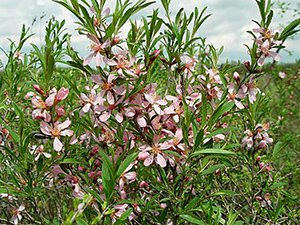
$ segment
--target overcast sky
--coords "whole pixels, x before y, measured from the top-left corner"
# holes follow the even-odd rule
[[[207,37],[207,43],[211,43],[218,48],[224,45],[224,52],[221,59],[223,62],[227,59],[237,61],[238,59],[243,60],[248,60],[247,51],[243,43],[251,44],[251,36],[245,32],[251,30],[257,26],[251,21],[252,19],[259,20],[259,16],[255,0],[171,0],[171,11],[174,15],[183,6],[188,14],[197,6],[200,10],[207,5],[208,7],[207,13],[214,13],[200,29],[199,35],[202,37]],[[33,19],[36,18],[36,22],[30,30],[36,35],[29,40],[33,43],[39,44],[46,21],[53,15],[59,20],[65,19],[68,32],[72,33],[72,44],[84,59],[89,54],[88,50],[89,42],[85,36],[80,36],[74,31],[77,26],[75,23],[75,17],[60,5],[49,0],[0,0],[1,4],[0,9],[0,46],[7,51],[9,44],[7,38],[18,41],[22,25],[31,26]],[[294,39],[286,42],[287,49],[292,51],[294,55],[290,56],[287,53],[281,52],[282,62],[293,62],[297,59],[300,59],[300,35],[298,34]],[[274,22],[271,29],[277,29],[280,24],[285,24],[292,19],[293,11],[288,11],[283,18],[278,14],[279,10],[275,10]],[[140,20],[141,16],[151,14],[152,8],[160,8],[160,16],[164,15],[160,1],[158,0],[155,4],[136,15],[134,19]],[[297,8],[297,4],[298,0],[287,0],[286,2],[290,3],[293,8]],[[107,6],[113,10],[114,0],[107,0]],[[130,27],[126,25],[123,30],[123,36]],[[0,59],[5,62],[5,56],[0,52]],[[24,50],[29,52],[29,43]],[[40,19],[44,14],[44,18]]]

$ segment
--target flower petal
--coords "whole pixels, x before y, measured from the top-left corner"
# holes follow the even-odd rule
[[[156,159],[157,164],[159,164],[163,169],[166,165],[166,161],[164,157],[160,154],[158,152]]]
[[[55,151],[61,151],[63,146],[59,139],[56,137],[55,136],[53,146]]]
[[[154,155],[152,154],[147,158],[145,159],[144,164],[146,166],[148,166],[152,164],[153,162]]]

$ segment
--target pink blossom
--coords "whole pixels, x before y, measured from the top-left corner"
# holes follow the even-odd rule
[[[43,101],[40,96],[34,96],[31,101],[34,109],[32,113],[32,117],[34,120],[39,119],[46,120],[44,121],[49,122],[51,120],[51,116],[48,110],[52,105],[47,105],[49,104],[49,100],[48,102],[46,98],[46,102]]]
[[[31,154],[37,154],[35,158],[35,161],[37,161],[41,155],[42,155],[47,158],[50,158],[51,156],[51,154],[44,151],[44,149],[43,145],[39,145],[41,146],[36,147],[38,146],[33,146],[33,151],[31,151]]]
[[[114,70],[112,71],[118,71],[116,72],[120,75],[124,75],[123,74],[122,70],[125,69],[123,70],[127,69],[127,70],[131,68],[133,64],[133,62],[132,60],[128,60],[127,53],[128,55],[128,51],[127,50],[123,50],[115,54],[114,58],[110,59],[109,59],[105,56],[103,59],[104,63],[105,63],[110,66],[114,67]]]
[[[146,127],[147,125],[146,117],[143,112],[143,109],[148,107],[149,103],[149,102],[144,100],[143,96],[139,93],[138,94],[134,96],[136,97],[129,103],[138,106],[131,106],[127,108],[125,108],[125,114],[126,116],[131,118],[134,117],[136,118],[136,122],[138,123],[140,127]]]
[[[243,138],[241,147],[245,146],[246,145],[247,145],[247,149],[251,149],[249,148],[253,147],[253,133],[249,130],[247,130],[243,133],[247,133],[245,134],[249,135]]]
[[[252,76],[251,77],[248,84],[245,84],[247,88],[248,96],[250,103],[253,104],[256,100],[256,96],[259,89],[256,86],[254,82],[255,76],[256,75]]]
[[[271,49],[271,48],[269,40],[265,40],[260,46],[259,44],[258,53],[260,53],[261,54],[258,60],[258,65],[261,66],[263,65],[266,57],[272,57],[275,61],[279,61],[280,59],[280,55],[277,53],[269,50]],[[261,43],[260,41],[259,43]]]
[[[99,87],[100,86],[96,85],[90,90],[89,90],[90,92],[88,96],[86,94],[82,93],[80,95],[81,100],[83,101],[85,105],[84,106],[80,111],[80,116],[83,116],[83,114],[89,111],[91,107],[98,105],[104,104],[103,103],[105,99],[103,98],[104,92],[100,92],[96,93],[95,89]]]
[[[105,51],[104,49],[110,46],[110,40],[108,39],[103,43],[101,44],[99,40],[95,35],[88,33],[87,36],[92,42],[91,47],[91,51],[93,51],[93,53],[92,53],[84,60],[83,65],[85,66],[89,64],[93,57],[97,58],[96,59],[96,64],[97,66],[101,66],[101,53],[102,55]]]
[[[136,177],[136,172],[127,172],[131,170],[134,164],[130,164],[123,173],[120,177],[119,180],[119,185],[118,190],[120,191],[124,189],[124,186],[126,182],[127,180],[129,184],[130,183],[131,183],[135,181]]]
[[[164,113],[165,115],[169,115],[173,118],[176,123],[178,123],[180,118],[184,116],[184,111],[182,106],[181,105],[179,100],[177,99],[175,99],[170,106],[164,109]]]
[[[228,86],[228,94],[227,96],[229,100],[234,101],[234,102],[237,107],[237,108],[242,109],[244,108],[243,104],[238,100],[236,99],[239,98],[244,98],[245,96],[245,94],[241,88],[239,92],[237,95],[234,87],[234,84],[233,83],[229,83]]]
[[[56,107],[55,110],[56,114],[57,112],[57,117],[60,117],[65,116],[66,112],[65,111],[65,107],[63,106],[59,106],[61,107]]]
[[[138,159],[140,160],[144,160],[144,165],[147,166],[151,165],[155,159],[155,162],[159,165],[164,168],[166,166],[167,158],[166,154],[161,150],[164,150],[170,148],[171,146],[170,144],[166,142],[160,143],[159,142],[160,137],[158,135],[154,135],[153,138],[153,144],[154,145],[150,146],[145,145],[138,148],[143,151],[139,153]]]
[[[167,141],[169,143],[170,147],[174,149],[175,150],[181,149],[179,150],[183,152],[185,151],[185,144],[181,142],[183,139],[182,128],[178,128],[175,133],[174,135],[171,131],[164,130],[166,133],[172,137],[173,137],[173,138]]]
[[[19,221],[20,222],[22,218],[22,216],[20,212],[24,211],[25,207],[26,206],[22,205],[17,209],[14,209],[13,211],[13,215],[10,221],[14,223],[14,225],[17,225]]]
[[[58,102],[62,101],[62,100],[66,99],[69,93],[69,89],[67,88],[62,87],[61,89],[60,87],[60,89],[55,97],[55,101]]]
[[[59,141],[60,136],[72,136],[74,131],[66,129],[71,123],[71,122],[68,118],[65,122],[61,123],[57,121],[56,123],[50,125],[47,123],[43,121],[40,123],[41,131],[45,134],[51,136],[51,138],[54,138],[54,142],[53,144],[54,150],[59,151],[62,149],[63,145],[60,140]]]
[[[286,73],[285,72],[281,72],[280,70],[279,74],[278,74],[281,79],[284,79],[286,77]]]
[[[164,209],[167,207],[167,204],[163,203],[161,203],[160,206],[163,210]]]

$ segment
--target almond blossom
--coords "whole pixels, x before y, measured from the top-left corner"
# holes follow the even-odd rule
[[[26,206],[22,205],[17,209],[14,209],[13,211],[13,215],[10,221],[11,222],[15,224],[13,225],[17,225],[19,221],[20,222],[22,218],[22,216],[20,212],[24,211],[25,207]]]
[[[149,146],[145,145],[140,147],[139,149],[143,151],[139,153],[138,158],[140,160],[144,160],[144,165],[147,166],[151,165],[153,162],[154,161],[163,168],[165,167],[167,162],[167,158],[166,154],[161,150],[164,150],[169,148],[172,146],[167,142],[159,143],[160,136],[158,135],[154,135],[153,138],[153,145]]]
[[[247,95],[243,92],[243,88],[241,88],[238,94],[234,93],[236,92],[234,86],[234,84],[233,83],[229,83],[228,86],[228,96],[227,94],[228,99],[234,101],[234,102],[237,107],[237,108],[242,109],[244,108],[243,104],[239,101],[238,102],[237,98],[243,98]]]
[[[136,172],[129,172],[127,171],[131,170],[134,164],[135,163],[131,163],[122,174],[119,179],[118,184],[118,190],[120,194],[122,200],[123,198],[123,200],[127,199],[127,189],[125,185],[127,181],[127,183],[131,183],[135,181],[136,177]]]
[[[100,75],[92,75],[91,78],[93,81],[94,82],[100,86],[102,90],[101,90],[99,95],[104,96],[104,94],[106,94],[106,98],[108,103],[111,105],[115,103],[116,101],[116,94],[119,95],[124,95],[126,91],[126,87],[123,85],[122,85],[118,87],[117,88],[115,80],[119,77],[117,75],[108,73],[106,71],[107,79],[108,80],[103,79]]]
[[[275,52],[271,51],[270,52],[271,46],[269,40],[267,40],[262,43],[260,42],[259,41],[260,45],[259,43],[258,53],[260,53],[260,56],[258,60],[258,65],[261,66],[263,65],[266,57],[272,57],[275,61],[279,61],[281,58],[279,54]]]
[[[80,111],[80,116],[83,116],[83,114],[89,111],[92,106],[97,106],[95,105],[103,104],[103,103],[105,99],[103,99],[103,92],[98,92],[97,94],[95,90],[100,86],[96,85],[91,89],[90,91],[88,87],[86,87],[90,92],[88,96],[86,94],[82,93],[80,95],[80,99],[84,102],[84,106]]]
[[[281,79],[284,79],[286,77],[286,73],[281,71],[280,71],[278,75]]]
[[[54,138],[53,147],[55,151],[61,151],[63,146],[63,145],[60,140],[59,141],[60,136],[71,136],[73,135],[73,131],[68,129],[66,131],[66,129],[71,123],[71,122],[68,118],[65,122],[61,123],[57,121],[52,125],[51,123],[50,125],[47,123],[43,121],[40,123],[41,131],[45,134],[51,136],[51,138]]]
[[[249,149],[253,147],[253,133],[249,130],[247,129],[244,133],[248,135],[242,139],[242,143],[241,147],[245,146],[246,145],[247,145],[247,149]]]
[[[51,116],[48,110],[52,105],[48,103],[50,102],[48,100],[47,102],[47,98],[45,103],[40,96],[34,96],[31,101],[34,109],[32,113],[32,117],[34,120],[39,119],[45,120],[46,122],[50,122],[51,118]]]
[[[34,145],[33,147],[33,151],[31,151],[31,154],[37,154],[35,158],[35,161],[37,161],[40,157],[42,155],[47,158],[50,158],[51,156],[51,154],[44,151],[44,149],[43,145],[38,146],[38,147]]]
[[[155,111],[158,115],[162,115],[163,113],[163,112],[159,106],[163,106],[167,104],[167,101],[163,99],[161,99],[161,97],[156,93],[155,88],[152,88],[150,92],[151,93],[144,93],[145,99],[151,104]]]
[[[110,59],[105,56],[104,55],[103,61],[108,65],[114,67],[114,70],[112,71],[118,71],[116,72],[120,75],[123,75],[122,69],[127,70],[131,68],[135,60],[134,56],[131,60],[128,59],[127,54],[130,53],[126,50],[123,50],[116,54],[115,54],[114,58]]]
[[[143,97],[139,92],[138,94],[134,96],[134,98],[131,102],[131,104],[136,105],[138,106],[131,106],[126,108],[125,111],[125,115],[130,118],[136,118],[136,122],[138,123],[140,127],[146,127],[147,125],[146,117],[143,112],[143,109],[148,107],[149,103],[150,102],[145,101]]]
[[[254,84],[255,74],[253,77],[252,75],[249,81],[249,83],[245,84],[247,89],[249,102],[252,104],[256,101],[256,96],[259,90],[256,86],[255,82]]]
[[[100,43],[99,39],[95,35],[88,33],[87,36],[92,42],[90,50],[94,52],[92,53],[84,60],[83,65],[85,66],[89,64],[93,57],[97,58],[96,59],[96,64],[97,66],[101,66],[101,53],[102,55],[105,51],[104,49],[110,46],[110,41],[108,38],[104,43]]]
[[[180,101],[176,98],[175,98],[171,105],[163,110],[165,115],[169,115],[173,118],[176,123],[178,123],[180,119],[180,117],[184,116],[184,112],[181,101]],[[169,100],[174,99],[170,97],[172,96],[167,97],[165,98]]]

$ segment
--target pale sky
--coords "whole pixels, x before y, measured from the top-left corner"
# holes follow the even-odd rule
[[[187,13],[191,13],[196,6],[200,11],[203,7],[208,6],[207,13],[214,13],[204,24],[200,29],[199,36],[203,37],[207,37],[207,43],[212,43],[217,49],[224,45],[224,51],[222,55],[221,61],[225,61],[226,59],[235,61],[240,60],[244,61],[249,59],[244,43],[251,44],[251,36],[245,32],[257,27],[251,20],[259,20],[259,16],[255,0],[171,0],[171,11],[174,15],[182,6]],[[89,42],[85,36],[80,36],[74,31],[77,26],[75,23],[75,17],[64,8],[58,4],[50,0],[0,0],[0,47],[7,50],[9,46],[9,42],[7,38],[18,41],[23,22],[27,26],[31,26],[33,20],[36,16],[36,22],[31,30],[36,35],[29,40],[33,43],[39,44],[41,39],[43,40],[43,31],[47,20],[53,15],[59,20],[66,19],[66,27],[72,35],[72,42],[74,47],[80,54],[83,59],[89,54],[88,50]],[[286,45],[288,50],[292,51],[293,55],[291,56],[282,51],[280,55],[282,59],[281,62],[293,62],[297,59],[300,59],[300,35],[298,34],[291,40],[286,41]],[[274,20],[271,29],[274,30],[278,28],[280,24],[285,24],[292,20],[292,11],[288,11],[282,19],[278,13],[279,10],[275,10]],[[163,16],[164,14],[160,1],[157,0],[155,4],[137,14],[133,19],[140,20],[142,15],[150,15],[153,8],[160,8],[160,15]],[[298,0],[287,0],[286,2],[291,4],[292,8],[297,8]],[[107,0],[107,6],[113,10],[115,0]],[[30,48],[29,41],[23,50],[27,53]],[[129,24],[124,26],[123,33],[125,35],[129,28]],[[5,63],[5,56],[1,51],[0,58]],[[45,14],[45,18],[39,18]]]

